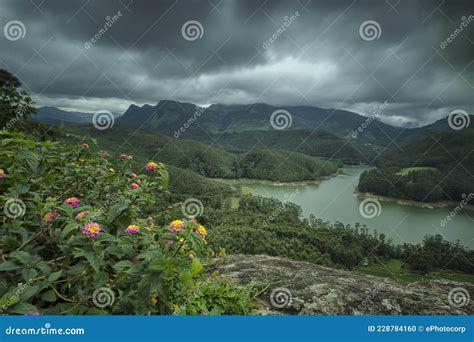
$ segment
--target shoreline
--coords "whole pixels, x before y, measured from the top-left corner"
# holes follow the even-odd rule
[[[375,198],[377,200],[384,202],[393,202],[397,204],[407,206],[418,207],[428,209],[434,209],[455,208],[459,206],[461,202],[449,201],[442,201],[434,203],[419,202],[417,201],[386,196],[376,195],[378,194],[359,192],[356,187],[353,192],[357,197],[371,198]],[[470,211],[474,211],[474,205],[470,204],[466,204],[462,208]]]
[[[233,185],[237,184],[242,185],[250,185],[253,183],[258,183],[266,185],[277,186],[296,186],[315,185],[319,185],[322,181],[327,180],[342,174],[343,167],[337,172],[327,176],[322,176],[315,180],[295,181],[285,182],[268,180],[264,179],[239,178],[231,178],[227,179],[223,178],[209,178],[219,182],[227,183]]]

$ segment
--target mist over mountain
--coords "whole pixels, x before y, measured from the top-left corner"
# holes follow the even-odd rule
[[[93,113],[79,112],[74,112],[62,110],[56,107],[45,106],[38,108],[36,115],[32,119],[36,121],[39,121],[51,123],[58,123],[63,122],[66,124],[91,124],[93,120]],[[115,118],[120,117],[123,113],[112,113]]]

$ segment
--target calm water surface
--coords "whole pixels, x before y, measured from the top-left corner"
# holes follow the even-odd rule
[[[465,211],[457,215],[442,228],[441,220],[451,213],[453,208],[447,208],[431,209],[399,204],[391,201],[381,201],[380,215],[373,218],[365,218],[360,214],[359,207],[363,198],[359,198],[352,192],[357,185],[359,176],[365,168],[361,167],[347,167],[342,174],[322,182],[318,185],[288,186],[275,186],[270,184],[252,183],[248,185],[254,190],[254,194],[278,199],[282,201],[290,197],[294,203],[302,207],[304,217],[314,214],[318,218],[333,222],[339,221],[345,224],[353,224],[357,222],[367,225],[371,229],[384,234],[396,243],[408,242],[413,243],[421,242],[425,235],[440,234],[449,241],[459,240],[461,244],[474,250],[474,211]]]

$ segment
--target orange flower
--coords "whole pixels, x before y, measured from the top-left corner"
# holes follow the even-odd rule
[[[185,225],[183,221],[181,220],[175,220],[171,222],[170,226],[170,230],[175,233],[180,231],[184,229]]]

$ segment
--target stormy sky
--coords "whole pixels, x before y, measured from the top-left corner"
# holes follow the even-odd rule
[[[118,1],[90,0],[1,0],[0,5],[0,23],[4,31],[0,38],[0,66],[17,75],[39,106],[50,105],[65,109],[91,112],[105,109],[117,112],[124,112],[130,104],[155,104],[163,98],[200,104],[221,103],[231,104],[264,102],[274,105],[310,105],[351,110],[369,116],[377,104],[389,103],[380,115],[383,121],[394,125],[407,126],[427,124],[445,116],[454,109],[461,109],[473,114],[474,101],[474,4],[472,0],[437,0],[427,1],[405,0],[340,1],[208,0],[122,0]]]

